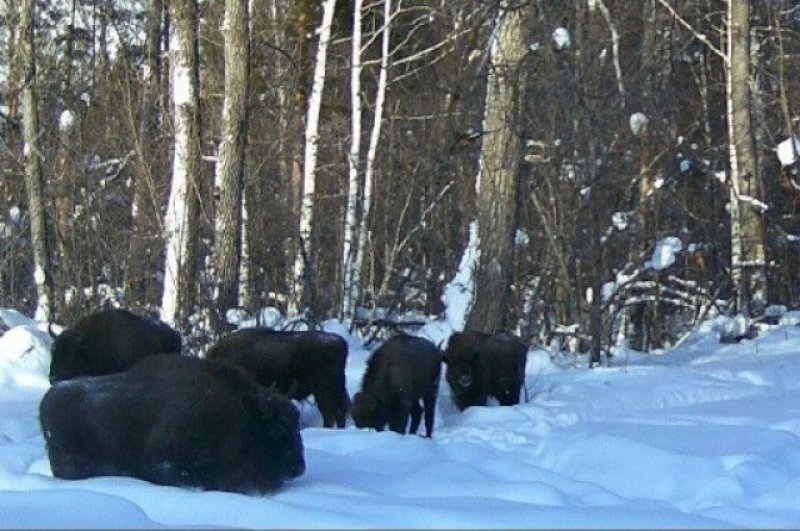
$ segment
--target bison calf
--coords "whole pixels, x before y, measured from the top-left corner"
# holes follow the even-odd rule
[[[352,407],[352,417],[357,427],[370,427],[382,431],[387,424],[391,430],[401,434],[406,433],[409,417],[411,421],[408,433],[417,433],[424,408],[426,436],[431,438],[441,371],[441,352],[432,342],[420,337],[400,335],[389,339],[376,350],[368,360],[360,392],[354,395]]]
[[[238,330],[223,338],[210,348],[206,355],[208,359],[224,360],[242,368],[264,386],[276,385],[277,389],[295,399],[304,400],[312,394],[322,416],[325,427],[344,427],[351,400],[346,390],[345,373],[348,350],[347,342],[337,334],[321,331],[276,331],[259,328]]]
[[[450,337],[443,358],[446,365],[445,378],[450,388],[453,401],[461,411],[470,406],[485,406],[489,396],[496,398],[501,405],[514,405],[519,403],[519,395],[524,382],[525,367],[527,360],[527,345],[518,337],[509,333],[501,333],[489,335],[476,331],[454,332]]]
[[[132,476],[158,484],[247,493],[272,491],[288,479],[304,474],[305,466],[298,411],[288,399],[260,386],[236,367],[186,356],[148,356],[126,372],[96,377],[83,377],[57,383],[48,390],[40,403],[40,421],[53,474],[58,478],[73,479],[110,475]]]
[[[144,356],[167,353],[181,353],[181,335],[162,321],[139,316],[123,309],[108,309],[84,317],[73,327],[54,337],[49,376],[51,383],[79,376],[97,376],[124,371]]]

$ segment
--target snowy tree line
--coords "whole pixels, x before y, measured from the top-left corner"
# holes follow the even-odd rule
[[[219,334],[229,309],[255,310],[268,306],[316,320],[335,317],[359,326],[377,320],[401,322],[443,313],[442,293],[454,278],[473,234],[474,299],[465,324],[489,332],[507,328],[535,341],[569,340],[594,356],[624,340],[641,351],[673,344],[698,320],[720,312],[761,319],[770,305],[796,306],[799,288],[800,182],[797,159],[800,3],[795,0],[588,0],[577,2],[536,0],[3,0],[1,75],[3,101],[0,233],[0,302],[68,324],[111,299],[129,308],[153,311],[185,332],[194,325]]]

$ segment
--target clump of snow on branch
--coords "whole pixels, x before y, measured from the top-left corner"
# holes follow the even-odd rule
[[[652,258],[645,263],[645,268],[649,268],[657,270],[663,270],[669,267],[675,262],[676,256],[683,248],[683,244],[679,238],[673,236],[663,238],[656,243]]]
[[[571,40],[569,31],[565,28],[560,26],[555,29],[552,34],[552,38],[555,46],[557,50],[562,50],[570,46]]]
[[[75,118],[74,113],[70,110],[66,110],[62,111],[59,117],[59,129],[62,131],[68,131],[73,127]]]
[[[639,136],[647,126],[649,122],[649,118],[644,113],[640,112],[636,112],[631,115],[629,119],[629,125],[632,132],[634,136]]]
[[[787,166],[791,165],[797,161],[797,153],[800,153],[800,138],[796,137],[786,139],[777,145],[775,151],[779,159],[782,166]],[[793,146],[792,140],[795,142]]]

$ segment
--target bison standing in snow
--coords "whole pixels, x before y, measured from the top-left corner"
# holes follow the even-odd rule
[[[125,372],[102,376],[76,378],[54,384],[43,397],[40,406],[40,421],[53,474],[58,478],[73,479],[111,475],[131,476],[158,484],[247,493],[273,491],[286,480],[304,474],[305,464],[297,410],[287,398],[259,385],[235,366],[186,356],[157,355],[147,357]]]
[[[450,388],[453,401],[460,410],[470,406],[486,406],[489,395],[496,398],[500,405],[514,405],[519,403],[520,392],[524,384],[524,378],[528,346],[518,337],[509,333],[501,333],[490,335],[476,331],[454,332],[450,337],[443,358],[446,365],[445,378]]]
[[[206,354],[206,358],[227,361],[242,368],[264,386],[275,384],[278,390],[297,400],[304,400],[312,394],[322,416],[325,427],[344,427],[350,406],[350,399],[346,388],[345,373],[348,350],[347,342],[337,334],[321,331],[276,331],[260,328],[250,328],[236,331],[218,341]]]
[[[181,353],[181,335],[162,321],[136,315],[124,309],[107,309],[89,315],[83,318],[73,327],[56,336],[51,332],[54,338],[49,376],[51,383],[79,376],[97,376],[124,371],[144,356],[169,353]]]
[[[408,433],[417,433],[424,408],[426,437],[432,437],[436,401],[439,389],[442,357],[439,349],[427,339],[408,335],[399,335],[389,339],[370,356],[362,382],[361,391],[353,395],[352,416],[356,427],[370,427],[382,431],[387,424],[391,430],[403,434],[411,417]]]

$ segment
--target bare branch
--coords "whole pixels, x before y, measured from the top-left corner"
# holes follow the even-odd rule
[[[704,34],[697,31],[689,22],[682,18],[666,0],[658,0],[659,4],[666,8],[670,13],[678,22],[692,33],[692,35],[704,44],[714,53],[721,58],[727,67],[729,64],[729,60],[726,54],[721,50],[712,44]]]

